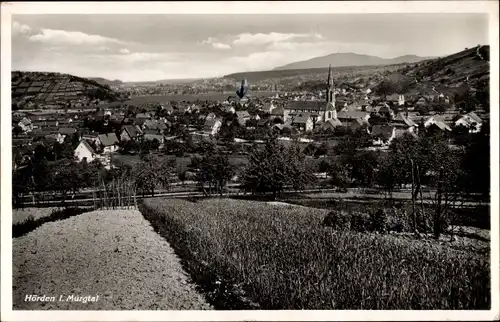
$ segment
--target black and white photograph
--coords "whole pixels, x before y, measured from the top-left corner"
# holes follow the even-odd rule
[[[335,312],[366,312],[355,319],[390,319],[390,311],[410,310],[397,318],[424,318],[419,312],[455,312],[454,318],[461,319],[460,311],[469,312],[467,319],[498,319],[498,4],[493,1],[439,1],[378,3],[324,2],[301,2],[109,3],[70,4],[2,3],[2,312],[10,312],[4,321],[60,319],[55,314],[63,310],[65,319],[92,321],[103,311],[131,311],[120,318],[141,320],[134,312],[176,311],[176,320],[301,319],[309,312],[322,311],[321,319],[338,319]]]

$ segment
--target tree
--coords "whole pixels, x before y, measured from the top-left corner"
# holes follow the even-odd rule
[[[438,113],[442,113],[446,112],[449,107],[449,104],[447,104],[444,102],[436,102],[431,105],[432,110],[433,110]]]
[[[375,91],[377,94],[383,96],[385,100],[388,94],[389,95],[395,93],[396,91],[397,90],[395,85],[391,82],[387,80],[383,80],[375,89]]]
[[[212,189],[215,189],[215,192],[222,196],[223,193],[228,181],[233,177],[235,172],[233,166],[231,165],[227,156],[221,153],[219,149],[208,149],[207,151],[198,163],[199,169],[197,176],[197,180],[199,185],[203,190],[205,194],[212,194]],[[208,185],[208,193],[205,189],[205,185]]]
[[[22,135],[23,131],[21,127],[17,125],[15,125],[12,130],[12,134],[16,137],[18,137],[21,133]]]
[[[242,183],[245,190],[255,193],[262,193],[271,192],[274,199],[281,195],[286,186],[291,186],[295,189],[300,189],[313,180],[312,170],[305,165],[305,156],[297,145],[286,148],[283,144],[279,143],[275,135],[269,134],[263,147],[254,147],[249,156],[249,161],[242,175]]]
[[[65,197],[69,192],[74,194],[79,191],[82,186],[82,180],[81,173],[78,168],[77,164],[75,160],[69,159],[63,159],[55,162],[51,165],[52,189],[59,192],[63,194],[63,202],[65,201]]]
[[[149,154],[144,156],[141,162],[137,163],[132,169],[131,174],[135,182],[135,186],[142,191],[143,195],[147,192],[149,192],[153,195],[157,186],[161,186],[168,189],[170,188],[171,176],[175,169],[175,159],[163,157],[159,157],[153,154]]]

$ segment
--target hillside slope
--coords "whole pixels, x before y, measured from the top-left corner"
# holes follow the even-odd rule
[[[82,103],[97,99],[105,101],[113,101],[118,99],[119,94],[109,88],[109,86],[100,84],[94,80],[78,77],[73,75],[56,73],[42,72],[27,72],[13,71],[11,74],[12,88],[12,102],[20,107],[36,104],[42,107],[45,105],[65,105],[68,103],[73,103],[79,101]]]
[[[412,94],[415,93],[433,95],[431,94],[442,93],[446,95],[453,95],[466,89],[481,90],[489,87],[489,73],[490,69],[489,60],[489,46],[481,46],[468,49],[445,57],[434,59],[409,66],[398,72],[387,76],[383,79],[405,89],[400,91]]]
[[[336,53],[320,57],[316,57],[308,60],[296,62],[275,68],[274,70],[321,68],[331,65],[333,67],[356,66],[365,66],[388,65],[404,63],[413,63],[428,59],[428,57],[421,57],[413,55],[407,55],[390,59],[385,59],[380,57],[353,53]]]

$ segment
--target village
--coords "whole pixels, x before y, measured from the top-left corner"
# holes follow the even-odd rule
[[[64,110],[51,108],[50,104],[43,109],[25,111],[21,110],[13,111],[13,167],[22,166],[39,144],[50,150],[56,142],[63,145],[70,138],[79,142],[74,151],[74,155],[79,161],[86,159],[88,163],[98,158],[108,169],[112,166],[111,155],[124,153],[124,142],[131,140],[135,142],[152,141],[155,149],[160,150],[171,142],[177,142],[210,140],[216,142],[227,142],[228,135],[233,142],[249,144],[262,142],[266,132],[270,130],[278,134],[283,141],[292,140],[318,147],[322,144],[335,144],[346,131],[363,131],[372,138],[372,149],[386,149],[394,139],[407,132],[417,137],[420,128],[431,128],[450,135],[455,128],[462,127],[471,133],[479,132],[484,119],[489,115],[481,108],[468,112],[458,109],[450,97],[441,94],[407,97],[403,94],[378,95],[371,90],[354,90],[348,87],[336,88],[330,70],[324,91],[312,92],[286,92],[277,91],[271,96],[254,98],[250,95],[242,98],[231,96],[224,101],[162,102],[132,106],[123,102],[108,108],[90,104],[84,109],[78,104]],[[89,127],[90,122],[102,122],[101,128]]]

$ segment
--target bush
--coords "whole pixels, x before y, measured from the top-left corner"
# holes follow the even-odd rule
[[[386,211],[383,209],[379,209],[379,210],[371,214],[370,217],[371,231],[375,231],[383,233],[385,233],[388,231],[387,216],[388,218]]]
[[[348,214],[344,211],[330,211],[325,217],[323,221],[323,225],[326,226],[331,227],[336,230],[348,230],[351,228],[350,225],[350,218]]]
[[[364,232],[371,231],[372,224],[371,223],[371,219],[369,215],[363,212],[354,211],[351,213],[351,217],[350,224],[351,230],[359,232]]]

